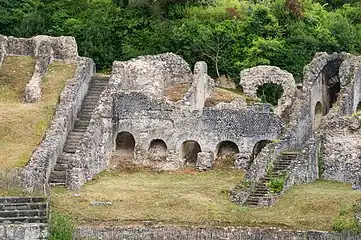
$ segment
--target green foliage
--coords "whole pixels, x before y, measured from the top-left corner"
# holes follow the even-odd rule
[[[202,1],[172,1],[164,0],[158,1],[144,0],[140,1],[116,0],[0,0],[0,34],[28,37],[40,34],[59,36],[64,35],[74,36],[78,42],[80,55],[91,57],[95,60],[98,69],[109,69],[114,60],[125,60],[142,55],[172,52],[179,54],[191,64],[201,60],[207,61],[211,76],[227,75],[237,82],[242,69],[262,64],[268,64],[278,66],[292,73],[297,81],[301,81],[303,68],[318,51],[337,52],[343,51],[361,53],[361,6],[356,0],[340,1],[319,0],[320,4],[309,0],[237,1],[238,0]]]
[[[278,105],[278,101],[281,97],[283,93],[283,89],[281,85],[276,84],[272,83],[266,83],[258,88],[257,91],[257,96],[265,103],[269,103],[273,105],[273,106],[277,106]]]
[[[333,230],[339,232],[351,232],[355,234],[360,234],[361,232],[361,228],[360,224],[356,218],[355,215],[356,212],[360,211],[360,206],[356,205],[351,205],[353,206],[344,206],[341,210],[338,216],[334,219],[333,224]]]
[[[74,229],[74,223],[72,219],[67,215],[66,214],[53,211],[51,214],[51,225],[50,236],[50,240],[69,240],[73,239],[72,237]]]
[[[280,193],[283,189],[284,184],[287,176],[287,174],[282,174],[278,177],[270,179],[270,181],[266,183],[266,187],[268,187],[270,189],[271,193]]]

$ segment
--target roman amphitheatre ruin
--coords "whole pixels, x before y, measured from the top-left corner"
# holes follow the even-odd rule
[[[35,60],[32,72],[21,90],[20,101],[27,106],[34,106],[45,99],[44,80],[52,63],[60,61],[75,66],[73,76],[64,83],[48,128],[25,165],[19,168],[3,170],[12,173],[11,182],[27,192],[45,191],[47,198],[16,196],[0,198],[1,216],[0,235],[5,239],[46,239],[48,235],[49,205],[49,186],[63,186],[73,191],[81,189],[104,171],[132,166],[148,168],[155,172],[178,172],[184,169],[194,169],[200,172],[212,172],[225,159],[231,162],[232,169],[246,174],[227,193],[227,201],[254,208],[273,206],[284,193],[296,185],[311,183],[321,179],[349,183],[356,190],[361,188],[361,58],[347,53],[317,53],[312,60],[304,69],[303,84],[297,84],[291,74],[275,66],[259,66],[240,71],[239,84],[244,91],[240,94],[235,92],[234,85],[227,86],[209,77],[206,62],[197,62],[193,68],[176,54],[168,53],[151,56],[142,56],[126,61],[115,61],[110,75],[97,74],[93,59],[78,56],[75,38],[39,36],[28,39],[0,36],[0,68],[6,66],[6,62],[15,57],[30,57]],[[80,240],[97,236],[101,239],[113,239],[116,233],[119,239],[145,239],[146,234],[171,239],[225,239],[281,239],[335,239],[333,233],[312,231],[279,231],[275,229],[261,229],[243,228],[208,230],[172,228],[148,228],[143,226],[136,228],[120,228],[107,231],[84,228],[77,231]],[[283,93],[276,106],[261,102],[256,91],[268,84],[276,84],[282,87]],[[282,184],[277,190],[272,184],[275,180]],[[0,83],[1,88],[6,88],[6,84]],[[26,210],[20,215],[24,205]]]

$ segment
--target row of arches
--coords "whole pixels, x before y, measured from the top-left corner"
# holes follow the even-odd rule
[[[123,156],[127,156],[132,159],[135,146],[135,140],[132,134],[128,132],[119,132],[116,138],[116,151],[119,152]],[[184,159],[186,164],[195,164],[197,160],[197,154],[202,151],[200,144],[194,140],[187,140],[181,144],[179,153],[181,158]],[[222,141],[217,145],[216,150],[216,157],[218,158],[224,156],[234,155],[239,153],[239,149],[236,143],[229,141]],[[159,139],[153,139],[150,143],[148,150],[149,155],[154,155],[166,157],[168,150],[167,144],[163,140]],[[254,159],[258,154],[270,141],[268,140],[261,140],[254,145],[250,158],[250,162],[253,162]]]

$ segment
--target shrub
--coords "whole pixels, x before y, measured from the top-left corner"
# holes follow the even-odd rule
[[[356,205],[351,205],[353,206],[344,206],[341,210],[339,214],[336,218],[333,223],[333,230],[337,231],[338,232],[351,232],[356,234],[360,234],[361,232],[361,228],[360,224],[356,218],[355,216],[355,212],[359,211],[360,206]]]

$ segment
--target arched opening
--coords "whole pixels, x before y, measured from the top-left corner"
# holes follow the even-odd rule
[[[327,63],[327,64],[322,70],[322,78],[323,90],[323,94],[325,101],[326,106],[325,110],[325,114],[327,114],[330,108],[332,108],[333,104],[337,101],[341,88],[339,76],[339,69],[342,62],[341,60],[335,60]]]
[[[150,144],[148,151],[152,160],[165,160],[167,156],[167,147],[166,143],[163,140],[159,139],[155,139],[151,141]]]
[[[234,142],[230,141],[222,141],[222,142],[218,144],[217,149],[217,157],[227,156],[231,155],[235,155],[235,154],[239,153],[239,151],[238,147]]]
[[[282,86],[278,84],[272,83],[266,83],[261,86],[258,87],[257,92],[257,97],[261,99],[261,101],[265,103],[269,103],[273,105],[273,106],[277,106],[278,105],[278,101],[282,96],[284,91]]]
[[[262,150],[265,146],[271,142],[270,140],[260,140],[262,141],[258,141],[254,146],[252,150],[252,153],[250,157],[250,160],[247,166],[247,169],[249,169],[254,161],[254,160],[257,156]]]
[[[361,110],[361,101],[360,101],[357,106],[356,108],[356,112],[360,112]]]
[[[200,151],[201,153],[201,148],[198,142],[197,142],[193,140],[189,140],[182,143],[180,151],[181,157],[183,159],[184,159],[186,164],[195,164],[197,161],[197,155]]]
[[[121,157],[123,160],[128,159],[133,159],[133,154],[135,146],[135,140],[132,134],[128,132],[119,132],[116,138],[116,148],[117,156]]]
[[[239,153],[239,149],[237,145],[234,142],[230,141],[221,141],[217,146],[217,157],[216,166],[219,167],[223,168],[224,167],[232,167],[234,166],[234,162],[236,159],[236,154]]]
[[[318,128],[321,122],[321,121],[323,114],[323,108],[321,102],[317,102],[315,107],[314,120],[314,130]]]

